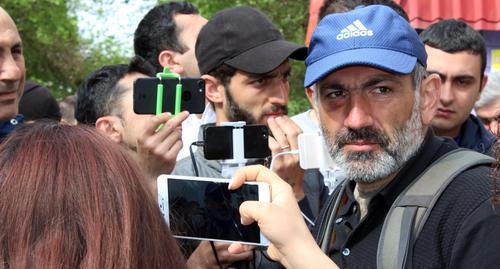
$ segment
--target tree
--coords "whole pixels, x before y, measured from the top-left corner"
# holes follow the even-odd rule
[[[16,23],[22,39],[27,71],[27,78],[37,82],[51,89],[53,94],[58,98],[74,93],[87,74],[105,64],[120,62],[125,59],[119,52],[114,51],[113,40],[108,40],[95,45],[91,40],[84,40],[79,35],[76,18],[70,10],[78,7],[79,1],[49,0],[42,1],[28,0],[8,0],[2,2],[2,7],[9,13]]]

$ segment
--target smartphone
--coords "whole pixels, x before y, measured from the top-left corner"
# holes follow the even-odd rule
[[[204,154],[206,159],[211,160],[216,160],[233,159],[233,129],[240,127],[226,126],[209,126],[204,131]],[[268,142],[269,136],[269,131],[267,126],[263,125],[243,125],[244,149],[244,156],[246,159],[265,158],[271,155]]]
[[[262,182],[248,182],[235,190],[228,190],[229,179],[193,177],[170,175],[161,175],[158,179],[158,202],[162,213],[174,237],[186,239],[232,242],[239,242],[247,244],[267,246],[269,242],[261,233],[258,224],[242,225],[240,220],[239,207],[242,202],[250,200],[270,202],[270,193],[269,184]]]
[[[156,104],[157,86],[160,80],[157,78],[139,78],[134,82],[133,91],[133,106],[135,114],[156,114]],[[202,114],[205,108],[205,81],[200,78],[182,78],[181,81],[182,86],[181,111],[187,111],[196,114]],[[161,80],[164,88],[163,105],[163,112],[167,112],[174,113],[175,105],[175,96],[178,79],[174,78],[165,78]]]

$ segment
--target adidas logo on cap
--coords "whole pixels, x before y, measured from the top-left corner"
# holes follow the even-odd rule
[[[362,24],[360,20],[356,20],[343,29],[341,31],[336,37],[337,40],[341,40],[346,39],[353,37],[366,36],[371,36],[373,35],[373,31],[368,29]]]

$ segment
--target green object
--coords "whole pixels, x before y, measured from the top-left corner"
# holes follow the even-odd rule
[[[176,86],[175,94],[175,98],[174,115],[176,115],[181,112],[182,90],[181,77],[179,74],[170,72],[169,67],[164,67],[163,72],[155,74],[159,81],[157,87],[156,110],[157,115],[162,113],[163,109],[163,98],[164,90],[162,82],[162,79],[167,78],[177,78],[178,82]]]
[[[163,94],[164,90],[163,85],[161,82],[161,78],[160,80],[160,82],[157,86],[156,104],[156,115],[161,114],[163,109]]]
[[[175,102],[174,115],[175,115],[181,112],[181,105],[182,89],[182,85],[183,84],[179,83],[176,85],[176,89]],[[180,79],[179,80],[180,82]]]

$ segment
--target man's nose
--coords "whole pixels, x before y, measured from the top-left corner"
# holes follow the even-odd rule
[[[350,103],[347,109],[347,115],[344,121],[344,126],[348,128],[354,129],[358,129],[369,126],[373,125],[373,120],[371,108],[370,103],[366,99],[366,97],[359,95],[353,95],[350,99]]]
[[[440,97],[440,101],[442,105],[446,106],[452,103],[454,99],[454,95],[452,90],[451,83],[448,81],[445,82],[441,84]]]
[[[270,99],[272,104],[287,105],[288,103],[289,92],[290,88],[289,83],[287,79],[275,78],[274,82],[272,86],[273,87],[272,92],[273,90],[272,95]]]
[[[8,53],[5,55],[1,56],[0,61],[0,80],[5,81],[17,81],[21,79],[22,75],[22,71],[12,54]]]

